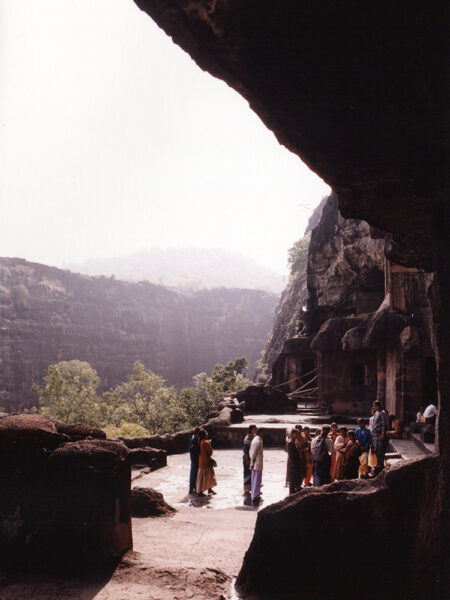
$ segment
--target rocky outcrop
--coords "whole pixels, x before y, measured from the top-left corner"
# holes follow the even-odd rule
[[[295,274],[282,295],[275,314],[274,326],[260,362],[270,371],[278,355],[285,351],[283,347],[285,341],[295,337],[302,333],[312,335],[316,333],[324,321],[333,317],[342,317],[367,313],[376,310],[382,302],[384,295],[385,240],[372,236],[372,230],[366,222],[353,219],[344,219],[339,212],[337,195],[333,193],[318,206],[309,222],[312,227],[308,256],[307,270]]]
[[[437,597],[442,571],[442,558],[438,544],[443,532],[435,531],[432,537],[428,535],[427,528],[439,518],[441,510],[432,487],[440,465],[437,456],[408,462],[383,472],[375,481],[352,480],[339,482],[319,488],[307,488],[283,501],[268,507],[259,513],[255,533],[237,580],[238,589],[246,598],[252,594],[276,600],[286,600],[300,597],[322,599],[346,596],[349,590],[361,589],[366,600],[374,600],[380,597],[377,581],[381,577],[384,584],[383,598],[395,600],[410,598]],[[364,568],[355,568],[359,564],[358,555],[363,552]],[[360,540],[364,540],[362,552]]]
[[[384,249],[385,243],[383,239],[372,239],[370,226],[366,222],[353,219],[344,219],[339,212],[337,195],[332,193],[323,209],[321,220],[316,228],[312,231],[308,257],[307,278],[308,298],[305,316],[308,331],[315,332],[325,320],[334,317],[343,317],[368,313],[377,309],[384,298],[384,270],[385,260]]]
[[[240,402],[245,402],[245,412],[248,414],[256,413],[257,414],[283,414],[291,411],[295,411],[297,405],[296,401],[291,401],[285,393],[269,386],[258,385],[256,386],[249,386],[245,389],[238,392],[236,396]]]
[[[115,563],[132,545],[130,510],[130,469],[127,449],[123,444],[102,439],[98,429],[86,427],[68,427],[52,418],[38,415],[12,415],[0,418],[0,451],[3,458],[0,465],[0,563],[2,567],[25,569],[31,567],[54,569],[93,570]]]
[[[101,391],[125,381],[137,360],[166,379],[169,384],[177,386],[190,385],[195,374],[210,371],[217,362],[225,363],[239,356],[247,355],[252,372],[271,325],[276,299],[275,295],[253,290],[218,289],[186,294],[145,282],[137,283],[118,281],[111,278],[84,276],[19,259],[0,259],[0,313],[2,342],[0,346],[0,406],[11,412],[34,403],[36,399],[30,390],[32,384],[41,382],[49,364],[65,360],[77,359],[89,362],[101,378]]]
[[[151,488],[134,487],[131,491],[131,513],[133,517],[148,517],[171,516],[176,512],[175,509],[165,502],[162,494]]]

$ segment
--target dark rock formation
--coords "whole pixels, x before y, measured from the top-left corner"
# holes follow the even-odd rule
[[[138,467],[149,467],[152,471],[163,467],[167,465],[167,451],[161,449],[157,449],[146,446],[133,448],[129,452],[129,459],[131,466]]]
[[[254,413],[265,414],[263,413],[276,414],[282,414],[296,409],[296,401],[291,401],[285,393],[271,387],[259,385],[257,386],[249,386],[245,389],[238,392],[236,396],[240,402],[245,401],[245,412],[249,414]]]
[[[0,452],[3,458],[0,467],[0,565],[12,568],[35,567],[92,570],[108,565],[119,559],[132,545],[129,499],[130,495],[130,469],[127,457],[129,452],[123,444],[99,439],[99,431],[88,427],[68,427],[48,417],[37,415],[12,415],[0,418]],[[84,430],[86,439],[80,439]]]
[[[166,378],[169,384],[179,386],[192,384],[192,377],[199,372],[210,372],[217,362],[225,363],[239,356],[247,355],[252,373],[271,325],[277,297],[273,294],[252,290],[217,289],[185,294],[146,282],[132,283],[101,277],[88,277],[19,259],[2,258],[0,262],[0,317],[2,325],[2,342],[0,346],[0,406],[11,412],[20,407],[29,406],[37,400],[30,390],[32,384],[41,382],[49,364],[64,360],[78,359],[89,362],[100,376],[102,391],[127,379],[135,361],[140,360],[147,367]]]
[[[133,517],[148,517],[171,516],[176,512],[174,508],[169,505],[165,502],[162,494],[151,488],[134,487],[131,491],[131,513]]]
[[[320,488],[308,488],[259,512],[254,538],[245,557],[237,582],[239,591],[245,595],[253,593],[278,600],[305,598],[327,599],[347,596],[349,590],[361,590],[365,600],[380,598],[378,580],[382,579],[383,591],[382,598],[399,600],[404,599],[434,598],[439,587],[441,557],[439,549],[427,532],[430,522],[439,517],[440,509],[433,488],[439,465],[437,456],[407,462],[383,472],[375,481],[352,480],[339,482]],[[365,568],[355,568],[362,553]],[[439,540],[444,532],[434,531]]]

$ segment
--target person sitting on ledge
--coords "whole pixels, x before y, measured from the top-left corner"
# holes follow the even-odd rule
[[[416,419],[416,423],[425,423],[424,411],[424,407],[422,404],[419,408],[419,411],[417,412]]]
[[[403,430],[404,428],[403,424],[397,416],[394,416],[393,422],[392,423],[393,429],[389,431],[388,432],[388,438],[391,439],[401,439],[403,434]]]
[[[426,408],[423,414],[423,415],[425,419],[425,423],[429,424],[434,425],[436,421],[437,412],[437,408],[434,404],[430,403]]]

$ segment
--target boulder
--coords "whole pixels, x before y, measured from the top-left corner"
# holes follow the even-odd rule
[[[169,454],[175,454],[187,451],[190,440],[194,432],[194,429],[190,429],[172,434],[157,435],[129,438],[121,437],[118,439],[130,449],[147,447],[164,450]]]
[[[262,413],[278,414],[282,414],[296,409],[296,401],[290,400],[286,394],[269,386],[260,386],[252,385],[243,390],[239,391],[236,395],[239,401],[245,401],[246,411],[247,414],[255,413],[264,414]]]
[[[89,439],[72,442],[64,430],[75,436],[93,432],[92,428],[86,428],[64,429],[64,424],[44,415],[10,415],[0,418],[0,451],[3,457],[0,467],[0,566],[11,568],[67,568],[90,570],[119,559],[122,554],[132,546],[129,500],[131,474],[127,458],[128,450],[124,445],[100,439]]]
[[[144,446],[141,448],[134,448],[129,451],[129,457],[130,465],[136,467],[150,467],[152,471],[167,466],[167,451]]]
[[[348,590],[362,589],[365,600],[386,599],[400,599],[437,598],[442,578],[442,552],[443,532],[437,527],[429,529],[428,524],[439,517],[439,501],[436,497],[435,486],[440,465],[438,455],[421,459],[406,461],[384,471],[373,481],[356,480],[342,481],[319,488],[307,488],[259,512],[255,533],[237,580],[238,590],[245,599],[252,594],[265,593],[264,598],[281,599],[299,598],[299,581],[303,598],[328,599],[348,595]]]
[[[171,516],[176,512],[174,508],[169,505],[165,502],[162,494],[151,488],[134,487],[131,491],[131,513],[133,517],[148,517]]]
[[[99,439],[106,439],[106,435],[104,431],[98,428],[79,423],[75,424],[67,424],[58,422],[56,426],[59,433],[69,436],[71,441],[77,441],[88,438]]]

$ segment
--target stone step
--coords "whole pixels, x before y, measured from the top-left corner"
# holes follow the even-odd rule
[[[420,435],[420,433],[412,433],[410,439],[412,439],[417,446],[422,450],[423,450],[424,454],[432,454],[435,452],[435,448],[434,444],[429,444],[422,442]]]

